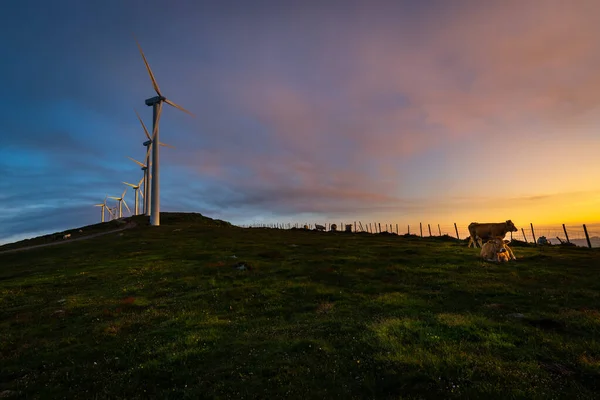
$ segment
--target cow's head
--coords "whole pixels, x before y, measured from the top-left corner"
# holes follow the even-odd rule
[[[496,237],[491,239],[490,238],[487,242],[489,248],[490,247],[496,253],[502,253],[507,251],[505,245],[511,242],[509,240],[505,240],[501,237]]]
[[[513,222],[511,220],[507,220],[506,223],[507,228],[509,232],[517,232],[518,230],[515,226]]]

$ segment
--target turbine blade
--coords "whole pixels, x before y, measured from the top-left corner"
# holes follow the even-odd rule
[[[137,186],[140,187],[141,186],[144,179],[144,177],[142,177],[138,183]]]
[[[195,117],[195,115],[189,111],[173,102],[168,99],[165,99],[164,102],[186,113],[193,117]]]
[[[144,167],[146,167],[146,165],[128,156],[126,157],[128,158],[136,163],[143,168]]]
[[[104,204],[96,204],[93,206],[102,206],[103,208]]]
[[[143,191],[144,192],[143,190],[139,190],[139,193],[143,200],[144,197]]]
[[[167,147],[175,149],[175,147],[171,145],[164,143],[160,142],[159,145],[165,147]]]
[[[123,199],[122,201],[125,206],[129,212],[130,214],[131,212],[131,211],[127,204],[125,200]]]
[[[122,183],[131,187],[136,188],[136,186],[130,183],[124,182],[122,182]]]
[[[134,40],[135,40],[140,52],[142,56],[148,72],[152,82],[154,88],[156,92],[159,96],[163,97],[161,93],[155,78],[147,60],[140,45],[134,35]]]
[[[146,127],[137,111],[138,110],[133,110],[135,111],[138,118],[142,126],[146,136],[150,141],[151,139],[151,138]]]
[[[116,199],[114,200],[119,200],[121,199],[116,197],[110,196],[107,198]]]
[[[122,194],[121,198],[123,198],[128,188],[125,188],[124,192]]]

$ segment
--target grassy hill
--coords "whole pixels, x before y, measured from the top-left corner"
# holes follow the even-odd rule
[[[162,214],[161,227],[149,227],[141,216],[131,229],[69,244],[0,255],[0,393],[10,398],[191,398],[345,398],[503,398],[597,398],[600,391],[600,253],[597,249],[523,246],[513,248],[519,261],[500,265],[479,261],[478,250],[467,248],[465,242],[448,238],[315,232],[300,230],[242,229],[195,214],[166,214]]]

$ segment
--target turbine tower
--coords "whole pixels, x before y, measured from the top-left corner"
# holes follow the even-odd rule
[[[163,96],[161,92],[151,69],[139,43],[135,40],[146,67],[148,73],[157,96],[145,100],[145,105],[153,107],[153,132],[151,140],[156,143],[160,143],[159,136],[159,124],[162,108],[162,104],[166,103],[194,117],[192,113]],[[156,226],[160,225],[160,198],[159,175],[159,146],[152,146],[152,170],[151,193],[151,205],[150,222],[152,226]]]
[[[146,177],[142,177],[142,178],[138,183],[137,185],[131,184],[132,183],[122,182],[122,183],[133,188],[134,190],[135,205],[134,206],[134,215],[138,215],[138,191],[141,185],[145,178]],[[142,196],[143,198],[143,193]]]
[[[101,223],[104,223],[105,221],[105,209],[108,208],[106,202],[107,198],[106,196],[104,202],[99,204],[95,204],[94,206],[102,207],[101,210]]]
[[[144,200],[144,207],[143,207],[145,215],[150,216],[150,203],[151,199],[150,192],[150,173],[147,166],[151,165],[150,160],[150,153],[152,142],[152,140],[144,123],[140,116],[136,110],[134,110],[143,128],[145,135],[149,139],[142,143],[146,148],[145,165],[133,160],[141,166],[144,173],[144,192],[143,196]],[[159,145],[166,147],[174,148],[174,146],[169,145],[165,143],[160,142]]]
[[[115,197],[109,196],[109,198],[114,199],[118,201],[118,218],[122,218],[122,206],[124,203],[126,207],[129,212],[131,213],[131,211],[128,206],[124,199],[124,196],[127,190],[127,188],[126,187],[124,191],[121,196],[122,197]]]

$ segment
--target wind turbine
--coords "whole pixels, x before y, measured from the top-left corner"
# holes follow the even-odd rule
[[[113,220],[115,215],[114,214],[116,211],[116,207],[113,209],[111,209],[108,205],[106,208],[109,214],[109,220]]]
[[[95,204],[94,206],[102,207],[101,210],[101,222],[104,223],[105,221],[105,208],[108,208],[106,203],[107,197],[105,197],[105,199],[103,203],[99,204]]]
[[[144,123],[137,111],[134,109],[135,112],[143,128],[145,135],[149,139],[142,143],[146,148],[145,165],[133,160],[141,166],[144,173],[144,211],[145,215],[150,215],[150,203],[151,199],[150,192],[150,177],[147,165],[151,165],[150,160],[150,151],[152,144],[152,140]],[[169,145],[165,143],[160,142],[159,145],[161,146],[174,148],[174,146]]]
[[[143,196],[144,200],[144,214],[148,217],[150,214],[150,196],[149,192],[150,186],[149,182],[151,181],[151,176],[148,170],[148,165],[134,159],[133,157],[126,156],[131,160],[140,166],[143,173],[143,178],[144,192]],[[150,149],[147,149],[147,156],[148,154]]]
[[[131,211],[128,206],[124,199],[124,196],[127,190],[127,188],[126,187],[124,191],[121,196],[122,197],[115,197],[109,196],[109,198],[114,199],[118,201],[118,218],[122,218],[122,204],[125,204],[126,207],[129,212],[131,213]]]
[[[159,122],[161,114],[163,102],[168,104],[194,117],[192,113],[163,96],[161,92],[151,69],[140,45],[134,37],[144,62],[157,96],[145,100],[145,105],[153,107],[153,128],[152,141],[156,143],[160,143],[159,136]],[[152,170],[151,193],[151,207],[150,222],[152,226],[156,226],[160,225],[160,202],[159,171],[159,146],[152,146]]]
[[[138,191],[141,185],[145,178],[145,175],[138,183],[137,185],[131,184],[132,183],[122,182],[122,183],[131,187],[134,189],[135,206],[134,207],[135,212],[134,215],[138,215]]]

